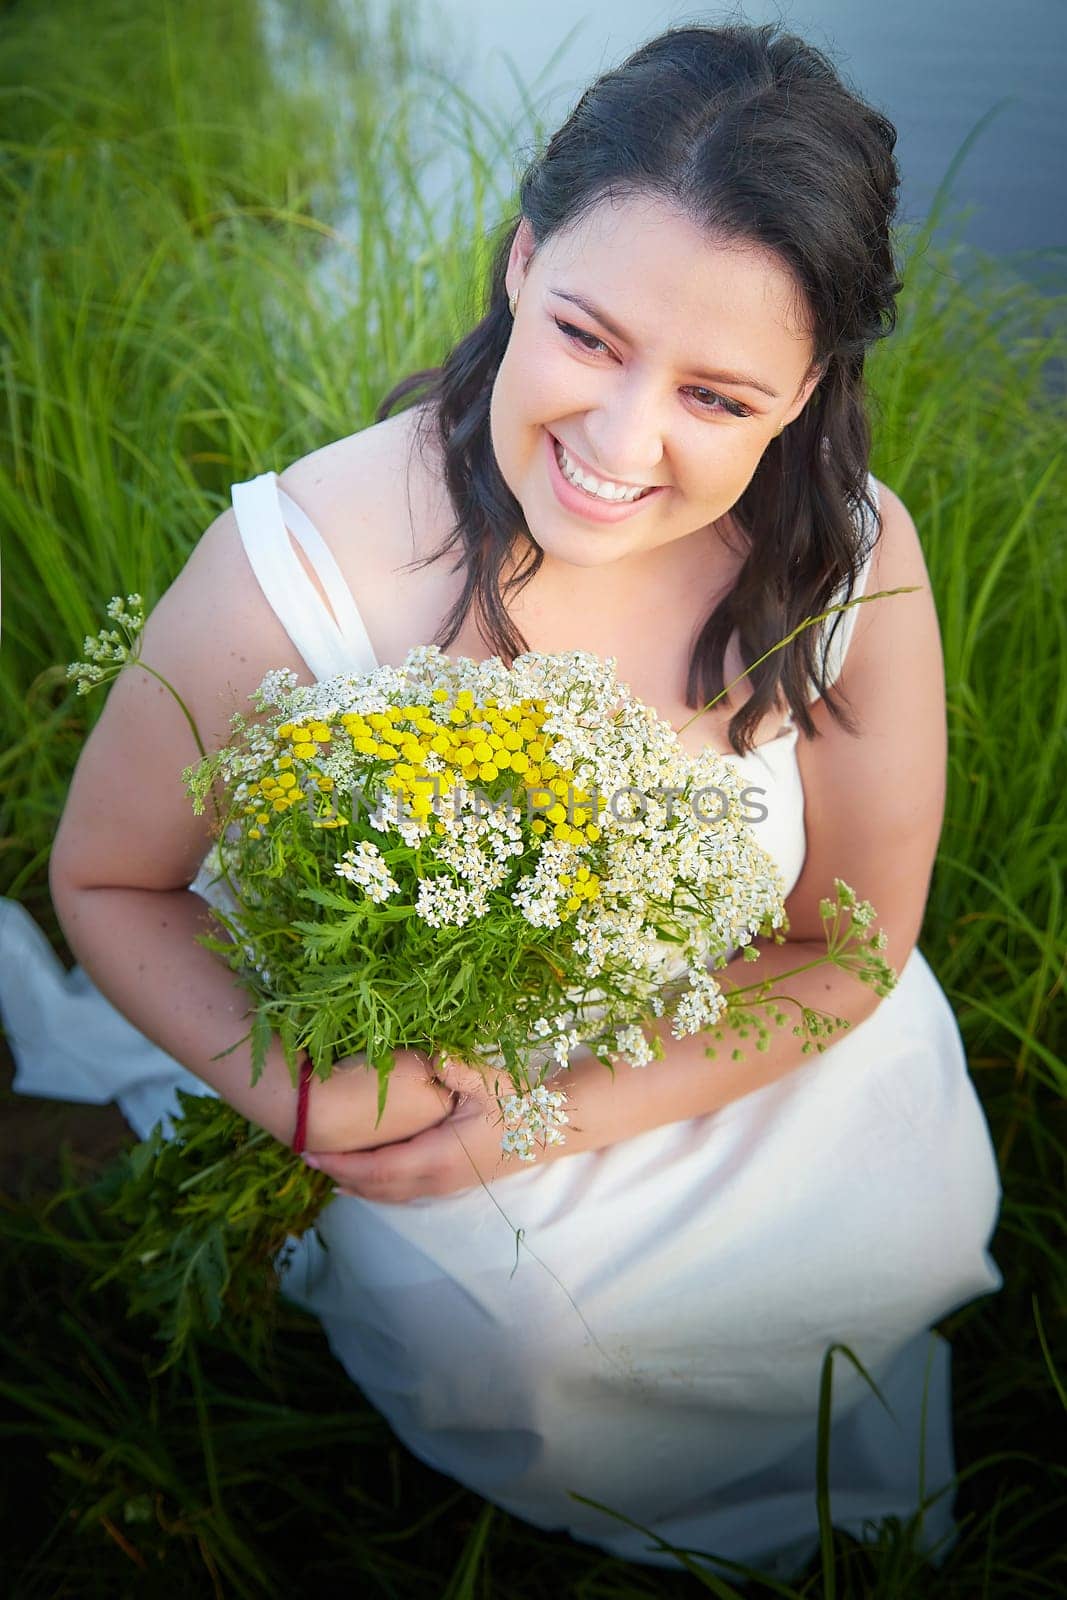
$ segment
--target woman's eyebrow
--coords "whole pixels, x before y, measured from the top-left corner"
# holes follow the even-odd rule
[[[696,378],[752,388],[775,400],[782,398],[776,391],[753,376],[730,371],[703,372],[688,368]],[[549,292],[577,306],[602,325],[615,337],[626,343],[632,342],[624,331],[590,301],[579,295],[550,287]]]

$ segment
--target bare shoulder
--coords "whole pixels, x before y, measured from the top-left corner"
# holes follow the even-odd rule
[[[911,513],[896,492],[879,480],[874,479],[878,499],[880,527],[874,549],[866,591],[872,594],[881,589],[913,584],[929,585],[929,576],[919,533]],[[861,607],[858,621],[869,620],[876,606]]]
[[[412,407],[349,437],[310,453],[279,474],[280,485],[308,516],[328,546],[359,609],[378,662],[397,664],[412,645],[433,635],[446,608],[447,579],[439,564],[416,571],[407,568],[437,543],[454,518],[433,428],[423,429],[421,408]],[[298,548],[297,553],[325,605],[327,600],[310,565]]]
[[[848,700],[861,729],[859,740],[848,737],[844,745],[828,738],[825,750],[845,751],[863,743],[864,738],[885,737],[896,723],[915,740],[925,714],[938,724],[944,714],[944,668],[936,603],[919,531],[906,505],[892,489],[877,480],[880,526],[857,620],[837,684]],[[814,709],[820,727],[828,731],[831,720],[821,700]]]
[[[185,684],[212,746],[226,742],[233,710],[248,710],[248,698],[269,669],[289,667],[301,682],[311,682],[310,672],[259,586],[245,550],[235,512],[230,505],[206,529],[179,575],[154,609],[145,630],[145,660],[151,650],[177,672]],[[331,551],[369,626],[377,611],[377,598],[395,563],[406,558],[398,508],[410,426],[402,414],[310,452],[278,473],[279,485],[307,515]],[[329,605],[317,574],[296,540],[292,547],[327,610]]]
[[[418,413],[413,407],[317,449],[292,463],[278,476],[281,486],[304,509],[339,557],[358,544],[355,535],[362,528],[375,529],[376,535],[365,555],[404,554],[404,538],[390,538],[395,525],[394,513],[408,486],[418,493],[425,492],[419,452],[415,437]]]

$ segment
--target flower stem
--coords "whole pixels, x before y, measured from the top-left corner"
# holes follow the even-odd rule
[[[680,735],[699,717],[708,711],[734,687],[773,654],[787,645],[805,629],[828,618],[836,612],[883,598],[903,593],[914,592],[920,586],[903,586],[862,596],[832,606],[822,613],[805,619],[792,631],[741,672],[704,706],[693,713],[675,732]]]

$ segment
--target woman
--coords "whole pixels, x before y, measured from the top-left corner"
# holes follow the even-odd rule
[[[929,1324],[1002,1282],[987,1249],[1001,1198],[994,1156],[949,1004],[916,946],[942,821],[947,753],[938,621],[915,525],[899,498],[868,475],[865,351],[893,328],[898,282],[889,235],[898,185],[892,126],[845,89],[822,54],[772,27],[670,29],[594,84],[521,181],[521,214],[497,248],[488,312],[435,373],[415,375],[385,399],[374,426],[233,488],[234,506],[212,524],[146,624],[142,656],[182,691],[210,749],[269,668],[291,667],[301,681],[402,656],[431,639],[458,656],[585,648],[616,659],[620,676],[697,750],[709,742],[742,767],[765,806],[760,838],[786,875],[790,941],[761,946],[760,975],[786,972],[825,948],[818,903],[839,876],[875,905],[900,982],[886,999],[830,966],[790,979],[785,992],[853,1025],[815,1058],[784,1028],[766,1053],[708,1066],[701,1040],[670,1041],[657,1069],[610,1075],[592,1058],[571,1067],[568,1139],[520,1171],[502,1155],[481,1078],[460,1063],[446,1073],[452,1104],[416,1052],[401,1056],[376,1134],[373,1074],[340,1072],[311,1091],[307,1148],[343,1190],[286,1269],[286,1291],[320,1315],[337,1356],[415,1454],[518,1516],[639,1562],[676,1565],[643,1535],[571,1495],[593,1498],[674,1543],[789,1574],[814,1553],[816,1417],[821,1360],[831,1343],[849,1345],[879,1385],[886,1408],[847,1361],[835,1363],[830,1495],[836,1524],[854,1533],[944,1491],[927,1513],[919,1544],[940,1556],[952,1537],[949,1348]],[[157,681],[134,669],[118,679],[77,768],[52,855],[51,891],[81,972],[61,981],[11,920],[6,1010],[25,1090],[117,1098],[141,1132],[169,1108],[175,1083],[211,1088],[288,1142],[297,1099],[277,1041],[254,1089],[245,1029],[243,1000],[227,968],[193,939],[205,925],[207,819],[192,817],[180,772],[194,756],[186,723]],[[840,614],[818,641],[808,628],[702,717],[693,713],[804,619],[838,599],[900,587],[913,591]],[[391,416],[397,400],[422,387],[422,402]]]

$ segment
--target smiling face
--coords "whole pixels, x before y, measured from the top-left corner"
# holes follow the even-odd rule
[[[813,344],[803,325],[804,301],[780,259],[769,250],[713,243],[695,224],[653,196],[602,202],[579,226],[550,240],[534,255],[532,231],[524,218],[513,245],[506,278],[509,295],[519,294],[512,332],[495,380],[490,405],[491,439],[499,467],[544,555],[544,569],[621,565],[634,576],[650,573],[649,554],[682,540],[706,540],[747,487],[770,439],[801,412],[821,374],[811,370]],[[595,498],[567,484],[553,440],[561,443],[574,465],[610,485],[655,487],[633,505]]]

